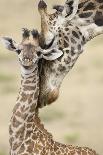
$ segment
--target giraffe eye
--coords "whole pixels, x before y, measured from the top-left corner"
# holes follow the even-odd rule
[[[19,49],[15,51],[19,54],[21,53],[21,50]]]
[[[37,56],[40,56],[41,54],[40,50],[38,53],[37,51]]]

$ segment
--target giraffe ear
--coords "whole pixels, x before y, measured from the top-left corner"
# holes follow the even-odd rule
[[[64,8],[64,6],[60,5],[54,5],[53,8],[54,9],[60,12],[63,12]]]
[[[18,47],[18,44],[11,38],[7,37],[3,37],[2,39],[1,37],[1,41],[5,47],[7,49],[11,51],[15,51],[15,53]]]
[[[64,14],[66,18],[67,16],[69,21],[70,19],[71,21],[72,17],[73,19],[76,14],[78,10],[79,0],[66,0],[64,9],[63,13],[64,11],[63,15]]]
[[[55,60],[64,54],[63,53],[61,50],[56,49],[52,49],[48,51],[47,49],[45,53],[44,50],[42,54],[44,55],[42,57],[47,60],[52,60],[50,61]]]

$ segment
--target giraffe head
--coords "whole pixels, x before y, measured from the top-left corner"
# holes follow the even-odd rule
[[[47,4],[43,1],[45,0],[40,0],[39,4],[38,5],[38,10],[40,14],[42,19],[43,19],[45,15],[45,19],[49,27],[49,28],[57,26],[56,25],[59,17],[60,18],[61,18],[62,21],[62,12],[64,8],[63,6],[57,5],[53,6],[53,9],[57,10],[53,13],[51,14],[48,13],[48,9]],[[41,24],[44,25],[44,22]]]
[[[65,4],[65,6],[59,5],[54,5],[53,8],[54,9],[57,11],[52,14],[49,14],[47,10],[47,4],[42,0],[40,0],[39,4],[38,5],[38,9],[41,16],[43,17],[43,15],[45,15],[48,25],[49,27],[50,25],[50,27],[55,29],[55,25],[56,27],[59,23],[61,26],[61,22],[62,24],[67,16],[68,17],[68,21],[72,20],[75,16],[77,12],[78,8],[79,0],[67,0]]]
[[[29,68],[30,66],[30,68],[37,62],[38,62],[39,59],[43,58],[47,60],[50,60],[51,61],[56,59],[62,55],[63,53],[57,50],[42,50],[39,46],[39,34],[37,30],[33,30],[31,31],[27,29],[23,29],[23,32],[22,36],[23,38],[21,43],[19,44],[18,44],[11,38],[7,37],[3,37],[2,40],[2,41],[7,49],[11,51],[13,51],[18,54],[20,64],[25,68]],[[30,41],[30,32],[32,34],[32,38]]]

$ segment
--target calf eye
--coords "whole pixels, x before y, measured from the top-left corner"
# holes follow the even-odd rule
[[[20,51],[19,49],[15,51],[19,54],[21,53],[21,50]]]
[[[41,52],[37,52],[37,56],[40,56],[41,54]]]

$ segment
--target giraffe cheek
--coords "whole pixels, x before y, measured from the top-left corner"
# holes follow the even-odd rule
[[[56,101],[59,96],[59,90],[57,89],[52,90],[54,91],[49,92],[48,97],[48,102],[47,103],[48,105],[55,101]]]

